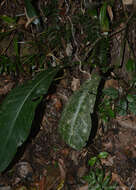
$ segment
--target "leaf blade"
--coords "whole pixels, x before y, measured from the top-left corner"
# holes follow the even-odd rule
[[[49,69],[37,75],[37,77],[32,81],[31,81],[24,85],[17,87],[10,92],[3,103],[0,108],[0,132],[1,130],[0,137],[0,171],[3,171],[8,165],[14,156],[17,150],[18,146],[20,146],[26,139],[28,137],[31,126],[35,111],[35,109],[40,100],[36,101],[32,101],[34,97],[39,97],[44,94],[47,93],[49,87],[54,77],[57,73],[59,69]]]
[[[89,80],[84,83],[80,90],[74,93],[71,97],[69,101],[69,102],[64,109],[59,125],[59,131],[61,135],[65,142],[73,148],[79,150],[86,145],[88,139],[90,134],[91,128],[91,118],[90,113],[93,113],[94,106],[96,98],[97,90],[100,80],[100,76],[98,75],[93,75]]]

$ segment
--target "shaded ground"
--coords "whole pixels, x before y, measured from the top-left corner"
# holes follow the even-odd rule
[[[21,189],[58,190],[64,189],[83,190],[88,189],[87,184],[82,179],[83,176],[88,174],[89,171],[88,160],[92,157],[103,151],[107,151],[110,154],[108,158],[102,160],[103,166],[106,170],[106,172],[111,171],[112,175],[112,181],[116,181],[118,184],[117,190],[123,190],[136,189],[136,121],[135,116],[131,115],[123,116],[119,116],[114,119],[111,119],[104,127],[100,119],[97,134],[93,140],[81,151],[76,151],[66,145],[58,134],[58,123],[64,106],[68,101],[70,96],[74,91],[78,90],[82,83],[88,78],[88,74],[90,71],[90,66],[86,66],[83,68],[87,73],[82,72],[79,66],[74,66],[73,68],[65,70],[60,79],[50,89],[48,94],[43,98],[42,103],[37,110],[35,119],[33,125],[32,132],[28,140],[25,144],[19,151],[19,153],[8,170],[1,174],[0,179],[0,190],[13,189]],[[26,79],[31,78],[31,69],[24,65],[25,74],[20,73],[20,71],[15,74],[8,75],[4,73],[0,75],[0,101],[2,102],[7,93],[18,83],[22,83]],[[15,5],[3,0],[1,5],[3,8],[1,14],[5,14],[12,17],[23,12],[23,5],[22,1],[17,1],[16,6]],[[107,81],[106,86],[126,90],[124,83],[132,76],[128,76],[123,67],[121,69],[114,73],[120,75],[121,81],[117,83],[113,80]],[[84,36],[77,35],[76,39],[80,45],[77,49],[75,42],[71,42],[73,48],[71,51],[69,44],[62,38],[63,47],[68,48],[65,53],[60,49],[66,56],[73,50],[78,55],[83,52],[84,44],[81,43]],[[111,55],[111,64],[118,61],[116,43],[120,46],[121,42],[122,33],[118,33],[112,40],[113,48]],[[28,33],[32,32],[31,28],[26,29],[24,26],[26,22],[25,17],[23,17],[18,31],[23,30],[24,34],[23,40],[32,40],[34,36]],[[13,51],[13,47],[7,48],[10,45],[6,38],[1,44],[1,54],[6,53],[14,59],[16,59],[16,54],[11,55]],[[21,51],[22,56],[28,53],[32,54],[40,51],[37,47],[32,50],[31,45],[29,48]],[[64,1],[60,1],[60,6],[61,14],[64,24],[66,19],[67,20],[63,6]],[[115,7],[115,19],[122,10],[120,6]],[[72,7],[71,14],[76,13],[76,3],[71,4]],[[40,70],[37,64],[33,73]],[[61,55],[59,55],[55,52],[54,55],[61,60]],[[42,64],[42,69],[47,67],[46,62]],[[51,47],[48,47],[51,51],[55,50]],[[48,56],[48,61],[49,61],[52,56]],[[45,49],[46,54],[50,53]],[[12,34],[16,36],[16,31]],[[38,1],[42,4],[44,1]],[[119,29],[123,26],[120,24]],[[122,53],[118,52],[118,56]],[[72,57],[71,60],[76,59]],[[115,29],[118,31],[118,27]],[[133,31],[135,34],[135,29]],[[124,82],[122,86],[122,81]]]

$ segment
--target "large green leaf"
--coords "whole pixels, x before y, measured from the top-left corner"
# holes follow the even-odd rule
[[[69,145],[75,149],[79,150],[83,148],[86,144],[90,134],[91,128],[92,123],[90,114],[93,113],[95,101],[96,99],[97,90],[100,80],[100,76],[95,74],[93,74],[91,78],[84,83],[80,90],[75,92],[70,99],[69,102],[64,109],[60,122],[59,127],[59,131],[65,142]]]
[[[40,96],[47,93],[49,87],[54,77],[58,71],[58,69],[54,68],[52,68],[45,71],[44,71],[36,76],[35,79],[21,86],[19,86],[15,88],[8,94],[0,108],[0,171],[2,171],[8,166],[10,162],[13,158],[17,150],[17,147],[21,146],[22,144],[27,138],[29,134],[33,118],[34,118],[35,109],[40,100]]]

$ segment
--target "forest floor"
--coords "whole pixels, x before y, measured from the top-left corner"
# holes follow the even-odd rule
[[[87,78],[90,71],[90,65],[86,65],[81,69],[79,65],[64,69],[64,72],[57,82],[50,88],[48,93],[44,97],[41,104],[37,108],[33,125],[29,138],[25,143],[18,151],[14,159],[6,171],[0,174],[0,190],[8,190],[12,189],[21,190],[85,190],[89,189],[88,184],[82,177],[89,175],[90,167],[88,161],[102,152],[108,152],[108,157],[101,160],[102,167],[105,171],[105,177],[111,172],[111,182],[117,182],[116,190],[136,190],[136,118],[134,114],[128,113],[125,115],[117,115],[113,118],[110,118],[105,124],[99,116],[98,119],[98,124],[94,134],[91,134],[88,144],[80,151],[74,150],[65,143],[58,132],[58,126],[64,106],[68,101],[73,92],[77,91]],[[61,37],[62,49],[58,46],[51,43],[50,41],[45,42],[40,45],[35,32],[31,25],[26,26],[26,15],[21,16],[24,11],[24,2],[21,0],[14,1],[14,3],[7,0],[2,0],[0,13],[1,19],[3,15],[13,18],[18,14],[16,26],[12,22],[7,24],[2,21],[1,34],[13,29],[13,31],[3,38],[0,38],[0,58],[1,64],[4,56],[9,58],[11,66],[18,56],[14,44],[16,39],[20,38],[19,34],[23,34],[21,41],[35,41],[34,45],[22,43],[19,56],[39,54],[42,50],[47,56],[47,60],[40,66],[38,62],[39,58],[33,57],[32,61],[36,60],[37,62],[23,66],[24,72],[18,71],[14,72],[14,67],[6,69],[0,74],[0,103],[2,103],[5,97],[17,84],[21,84],[25,81],[31,79],[34,74],[47,67],[46,62],[54,64],[54,58],[60,60],[70,55],[72,50],[77,55],[82,55],[85,47],[82,42],[84,35],[80,36],[80,32],[73,36],[72,42],[66,42],[65,38]],[[106,78],[105,87],[110,87],[124,91],[126,90],[125,82],[131,79],[131,75],[126,74],[124,67],[114,70],[113,77],[116,73],[121,80],[116,81],[115,77]],[[81,8],[81,4],[83,5],[83,1],[79,4],[76,2],[68,2],[70,11],[69,16],[66,15],[67,1],[60,0],[57,5],[60,12],[61,22],[65,23],[68,18],[71,28],[72,26],[72,16],[77,13],[77,8]],[[118,32],[111,39],[113,46],[111,49],[111,66],[117,61],[118,55],[112,50],[115,49],[120,53],[119,49],[121,45],[120,38],[124,38],[124,33],[118,33],[124,26],[124,20],[116,28],[113,33]],[[122,9],[121,5],[115,6],[114,4],[113,10],[115,22],[122,13]],[[133,23],[131,32],[136,35],[135,23]],[[40,12],[44,1],[39,0]],[[54,25],[53,21],[50,18],[48,25]],[[46,6],[52,4],[47,0]],[[76,29],[82,28],[79,23]],[[125,58],[128,56],[127,49],[126,50]],[[80,45],[76,47],[77,41]],[[55,39],[51,35],[52,41]],[[60,55],[57,51],[61,51]],[[126,81],[122,81],[127,77]],[[135,45],[135,38],[133,38]],[[55,3],[56,1],[51,2]]]

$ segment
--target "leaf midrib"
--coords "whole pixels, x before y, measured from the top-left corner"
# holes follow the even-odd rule
[[[40,82],[41,84],[41,81],[45,79],[45,77],[47,77],[53,72],[55,71],[53,71],[47,75],[41,79],[42,80],[38,81],[38,84],[37,82],[35,86],[34,84],[34,86],[30,91],[26,97],[25,97],[23,102],[22,103],[19,107],[18,111],[15,113],[17,113],[14,119],[13,118],[13,123],[12,121],[11,125],[7,138],[6,139],[8,140],[5,140],[5,144],[3,146],[7,147],[5,146],[9,143],[7,143],[10,136],[12,132],[13,126],[14,128],[14,123],[15,123],[20,112],[20,111],[27,100],[30,95],[33,91],[39,84]],[[4,147],[3,150],[5,149]],[[1,154],[3,157],[2,153]]]
[[[74,129],[75,123],[77,119],[77,115],[79,114],[82,104],[83,100],[84,102],[84,98],[85,98],[87,93],[85,93],[87,92],[83,93],[83,97],[82,95],[79,101],[80,102],[77,108],[77,111],[76,111],[72,120],[70,133],[71,135],[69,139],[69,143],[71,144],[71,139],[74,133]]]

